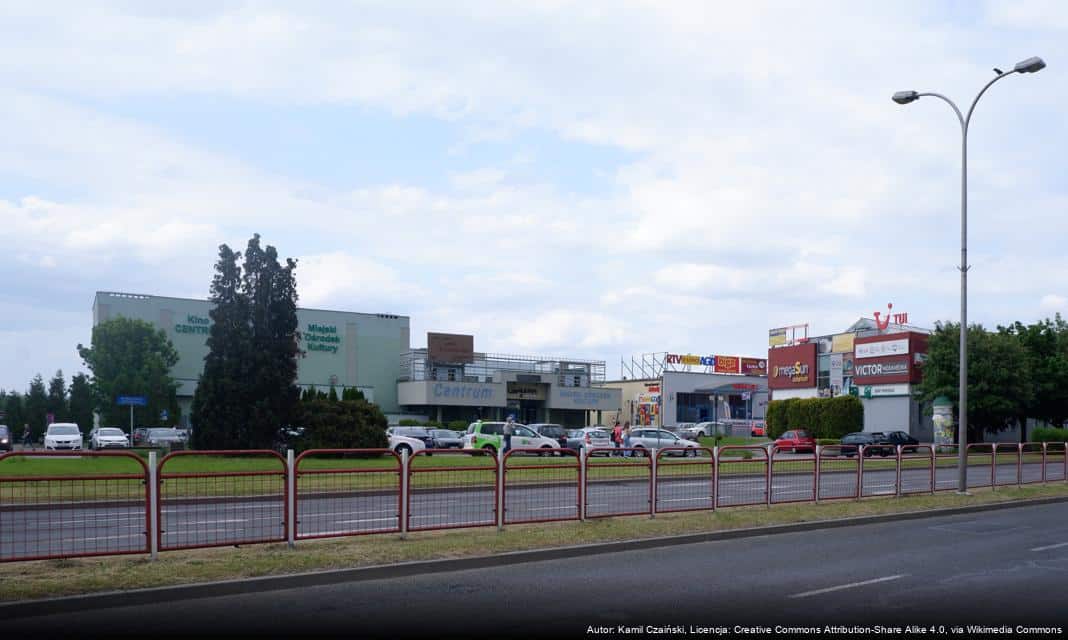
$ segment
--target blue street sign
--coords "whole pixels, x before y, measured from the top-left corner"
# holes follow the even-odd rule
[[[165,409],[160,411],[160,420],[165,422],[168,418],[168,411]]]
[[[117,399],[116,404],[122,406],[128,405],[131,406],[147,406],[147,399],[143,396],[118,396]]]

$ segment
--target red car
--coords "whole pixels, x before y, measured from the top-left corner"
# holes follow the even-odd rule
[[[802,452],[814,452],[816,444],[815,439],[806,430],[790,430],[782,434],[774,443],[777,450],[782,451],[789,451],[797,453]]]
[[[763,424],[754,424],[751,428],[751,437],[765,437],[765,428]]]

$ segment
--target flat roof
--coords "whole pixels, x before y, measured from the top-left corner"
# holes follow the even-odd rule
[[[191,298],[122,292],[106,291],[98,291],[94,294],[96,299],[103,295],[132,299],[153,300],[172,300],[188,302],[197,302],[210,303],[208,299]],[[301,310],[334,313],[341,313],[361,315],[376,317],[380,318],[385,317],[392,319],[402,319],[410,320],[410,316],[391,313],[380,313],[349,311],[336,309],[322,309],[298,306],[296,309]]]

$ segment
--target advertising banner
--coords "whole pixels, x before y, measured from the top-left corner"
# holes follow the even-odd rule
[[[783,328],[784,329],[773,329],[769,330],[769,346],[773,347],[785,345],[787,341],[787,329]]]
[[[830,385],[835,394],[841,394],[844,383],[844,355],[841,353],[832,353],[829,358]]]
[[[909,355],[861,359],[854,362],[854,369],[853,376],[855,384],[877,384],[908,383],[912,381],[912,370]]]
[[[473,336],[469,335],[436,333],[428,332],[427,336],[428,346],[428,356],[431,361],[437,363],[473,363]]]
[[[794,346],[769,349],[768,366],[768,386],[772,389],[811,388],[817,385],[816,368],[816,343],[806,343]]]
[[[905,355],[909,353],[909,338],[901,338],[884,341],[857,343],[854,349],[856,359],[870,358],[895,355]]]
[[[714,371],[718,373],[740,373],[740,358],[736,356],[715,355],[715,360]]]
[[[933,439],[935,445],[939,446],[954,445],[954,432],[955,422],[953,412],[953,402],[944,396],[940,396],[933,401]]]
[[[854,349],[854,344],[855,334],[851,333],[845,333],[832,336],[832,340],[831,351],[834,353],[841,353],[852,352]]]
[[[763,376],[767,375],[767,360],[756,358],[740,358],[741,369],[741,373],[745,375],[758,376]]]

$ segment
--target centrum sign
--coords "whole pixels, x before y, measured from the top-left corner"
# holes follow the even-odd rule
[[[304,339],[307,344],[308,351],[315,351],[336,354],[339,349],[341,341],[336,325],[327,325],[315,323],[311,323],[306,326],[304,334]]]
[[[176,333],[210,335],[210,319],[192,314],[188,314],[185,323],[177,323],[173,326]]]

